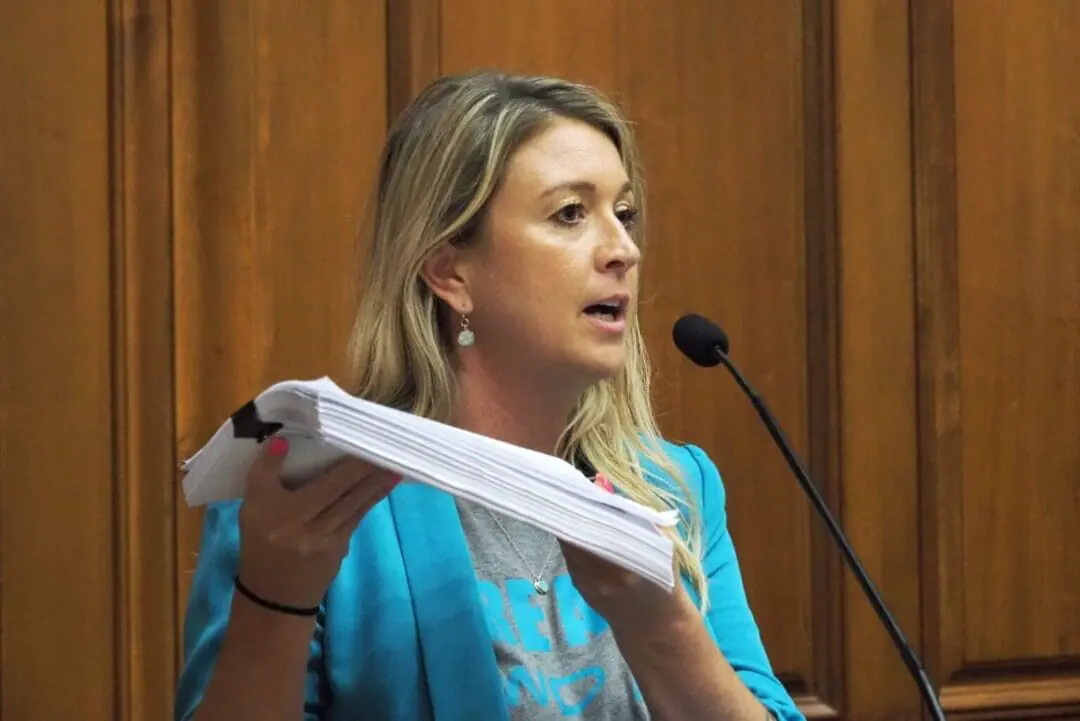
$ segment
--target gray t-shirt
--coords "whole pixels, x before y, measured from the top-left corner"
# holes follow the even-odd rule
[[[487,622],[494,642],[494,653],[503,681],[504,694],[512,721],[554,721],[572,717],[589,721],[648,721],[649,715],[639,691],[604,619],[590,608],[573,585],[558,544],[550,534],[500,514],[496,523],[493,513],[482,506],[458,499],[457,506],[477,574]],[[541,577],[548,593],[540,593],[534,585],[534,574]]]

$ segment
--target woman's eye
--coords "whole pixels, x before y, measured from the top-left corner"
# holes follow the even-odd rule
[[[565,205],[554,214],[554,219],[561,224],[566,225],[574,225],[584,219],[585,213],[585,208],[583,204],[578,202]]]
[[[616,210],[616,216],[626,229],[630,229],[635,226],[639,213],[638,209],[631,207],[627,207]]]

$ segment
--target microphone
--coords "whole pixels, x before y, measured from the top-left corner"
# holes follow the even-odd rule
[[[921,664],[852,548],[839,525],[833,518],[820,494],[781,430],[778,423],[757,393],[729,359],[729,340],[727,334],[713,322],[697,314],[687,314],[680,318],[673,326],[673,340],[678,349],[698,366],[707,367],[722,365],[729,371],[742,391],[747,395],[804,491],[809,497],[815,510],[824,521],[850,569],[897,649],[901,658],[918,687],[924,703],[935,721],[945,721],[946,717],[936,694]]]

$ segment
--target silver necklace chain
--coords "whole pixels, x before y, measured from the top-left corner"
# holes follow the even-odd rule
[[[538,594],[545,595],[549,592],[550,587],[544,576],[554,556],[555,551],[558,545],[558,539],[553,536],[547,556],[539,572],[535,573],[523,554],[511,536],[494,512],[485,509],[497,525],[506,538],[526,569],[532,577],[533,585]]]

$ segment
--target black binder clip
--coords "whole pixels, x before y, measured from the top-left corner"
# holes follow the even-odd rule
[[[251,400],[231,415],[234,438],[245,438],[254,439],[260,444],[283,427],[283,423],[263,421],[259,416],[254,400]]]
[[[581,472],[589,481],[594,482],[597,474],[596,470],[584,455],[584,454],[579,453],[575,455],[572,463],[580,473]]]

